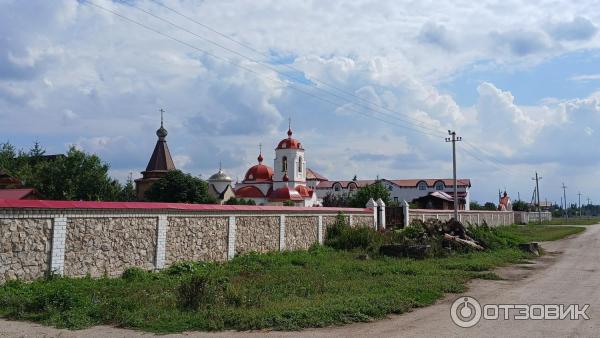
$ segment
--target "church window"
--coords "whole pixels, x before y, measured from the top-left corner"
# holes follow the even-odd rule
[[[441,181],[437,181],[439,182],[436,182],[435,186],[435,190],[442,191],[440,190],[444,190],[445,186],[443,182]]]
[[[427,183],[425,182],[419,182],[418,187],[419,190],[427,190]]]
[[[285,155],[282,159],[282,172],[287,172],[287,158]]]
[[[302,161],[303,163],[303,159],[300,155],[298,163],[298,171],[301,176],[303,172],[303,166]]]

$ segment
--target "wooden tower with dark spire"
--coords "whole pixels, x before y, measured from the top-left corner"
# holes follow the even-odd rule
[[[161,116],[161,123],[160,127],[156,132],[158,139],[151,157],[145,170],[141,172],[143,176],[142,178],[135,180],[137,196],[139,200],[145,200],[145,193],[151,186],[155,182],[166,175],[167,172],[176,169],[166,142],[167,131],[163,125],[163,116],[164,110],[160,108]]]

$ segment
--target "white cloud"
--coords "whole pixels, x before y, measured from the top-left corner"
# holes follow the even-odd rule
[[[444,140],[402,129],[408,119],[435,130],[458,129],[467,139],[489,150],[518,170],[530,170],[531,161],[547,162],[549,168],[562,161],[556,149],[569,152],[570,160],[589,169],[597,163],[576,154],[575,149],[592,144],[598,120],[598,94],[576,100],[553,99],[523,107],[508,89],[486,82],[479,84],[477,105],[461,108],[451,96],[439,90],[438,83],[461,72],[465,67],[482,61],[500,69],[535,64],[560,54],[599,47],[594,23],[600,19],[600,11],[573,3],[554,4],[550,19],[546,2],[469,2],[460,6],[442,1],[433,6],[421,1],[410,6],[393,1],[315,2],[232,1],[194,2],[173,0],[166,3],[244,43],[271,54],[289,56],[289,61],[322,90],[299,85],[269,69],[219,49],[115,1],[95,1],[154,28],[253,70],[247,71],[167,39],[74,0],[36,1],[5,1],[0,4],[0,58],[0,133],[15,140],[30,138],[60,146],[73,143],[110,161],[115,173],[139,172],[146,164],[155,142],[159,108],[165,107],[169,146],[179,166],[195,174],[215,172],[220,160],[232,176],[241,176],[249,164],[255,163],[258,142],[264,143],[265,155],[270,161],[275,143],[285,135],[287,116],[292,116],[294,133],[305,144],[309,165],[334,178],[386,176],[392,177],[447,176],[450,151]],[[242,52],[242,48],[145,0],[133,2],[211,39]],[[460,168],[484,180],[489,173],[489,165],[470,161]],[[336,103],[332,105],[292,89],[295,85]],[[574,76],[575,82],[596,80],[596,74]],[[383,122],[358,114],[355,110],[392,122]],[[597,154],[597,150],[591,146],[582,152]],[[317,83],[318,78],[337,88]],[[337,93],[337,97],[325,94],[323,90]],[[246,50],[254,58],[264,58]],[[579,143],[577,147],[564,140]]]

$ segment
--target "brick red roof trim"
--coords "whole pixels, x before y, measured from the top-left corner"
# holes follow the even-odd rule
[[[159,210],[190,211],[223,212],[283,212],[287,213],[302,212],[310,212],[315,214],[344,212],[351,213],[365,213],[372,214],[372,210],[367,208],[344,208],[322,207],[297,207],[275,206],[258,206],[236,205],[200,204],[172,203],[146,202],[106,202],[84,201],[65,201],[43,200],[10,200],[0,199],[0,209],[101,209],[105,210],[116,209]]]

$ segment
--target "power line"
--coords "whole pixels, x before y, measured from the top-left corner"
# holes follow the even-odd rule
[[[257,76],[266,77],[275,80],[281,80],[277,78],[268,77],[263,74],[252,69],[241,65],[227,58],[217,55],[189,43],[153,28],[145,24],[130,18],[119,13],[87,0],[81,3],[90,5],[119,17],[125,20],[155,33],[179,43],[217,59],[222,60],[247,71],[259,75]],[[345,107],[345,108],[365,116],[376,119],[383,122],[423,134],[435,137],[442,137],[439,135],[430,133],[420,129],[417,129],[391,122],[375,116],[366,114],[358,110],[351,107]],[[315,98],[338,107],[343,104],[321,97],[317,95],[301,89],[295,83],[288,83],[289,87],[304,94]],[[363,106],[372,111],[390,117],[385,114],[366,106]],[[417,128],[426,128],[409,122],[405,122]],[[278,72],[286,76],[288,75]]]
[[[207,51],[177,38],[162,32],[147,25],[116,12],[87,0],[81,3],[92,6],[110,13],[136,25],[179,43],[217,59],[222,60],[247,71],[258,75],[259,76],[275,80],[279,80],[278,78],[268,77],[263,74],[252,69],[241,65],[229,59]],[[423,134],[435,137],[440,137],[440,135],[433,134],[428,132],[392,122],[372,115],[366,114],[358,110],[351,107],[346,107],[346,108],[359,114],[374,119],[402,128]],[[335,106],[338,108],[341,104],[301,89],[294,84],[288,83],[289,87],[308,96],[310,96]]]
[[[253,58],[200,35],[167,19],[163,18],[135,5],[131,3],[126,5],[168,24],[193,36],[247,60],[261,65],[266,68],[294,81],[299,82],[303,80],[290,74],[283,72],[266,62]],[[410,124],[416,127],[426,129],[435,132],[440,132],[440,130],[432,128],[424,124],[424,122],[413,118],[405,118],[382,112],[360,102],[352,102],[352,103],[380,114],[389,116]],[[400,113],[389,109],[382,105],[364,99],[358,96],[318,80],[316,81],[323,84],[353,98],[362,100],[371,105],[377,106],[382,109],[390,111],[396,114],[404,115]],[[314,88],[344,101],[353,100],[336,93],[319,87],[313,86]],[[300,69],[287,65],[282,65],[296,71],[302,72]],[[412,121],[418,121],[416,123]]]
[[[149,0],[152,2],[198,25],[205,28],[214,33],[234,43],[268,59],[270,55],[251,46],[233,38],[213,28],[158,1],[154,0]],[[395,114],[406,115],[388,108],[383,105],[361,97],[351,92],[338,87],[318,78],[313,76],[311,79],[318,83],[359,100],[378,107]],[[131,3],[126,3],[125,5],[133,7],[146,13],[160,20],[176,26],[176,24],[174,24],[168,20],[159,17],[146,10],[140,8]],[[304,73],[304,71],[289,64],[282,64],[282,66],[297,72]],[[239,52],[226,49],[232,52],[243,57],[251,60],[255,62],[265,63],[257,60],[253,60]],[[422,125],[426,125],[426,122],[410,117],[406,117]],[[217,44],[214,42],[206,38],[198,36],[201,38],[210,43]],[[191,34],[197,35],[184,28],[180,28]],[[442,129],[430,129],[438,132]],[[222,48],[227,48],[220,45],[217,45]]]

